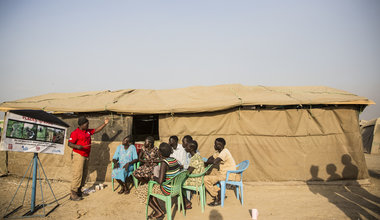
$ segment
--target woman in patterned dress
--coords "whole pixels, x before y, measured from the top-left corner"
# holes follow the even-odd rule
[[[137,151],[136,153],[136,148],[133,144],[133,140],[131,136],[128,136],[123,139],[122,143],[123,144],[118,146],[116,151],[113,157],[114,168],[112,171],[112,178],[116,179],[120,186],[121,186],[121,190],[117,193],[121,194],[124,193],[128,195],[130,191],[128,185],[128,177],[132,174],[133,170],[133,164],[137,162],[138,160]]]
[[[188,168],[189,174],[199,174],[204,172],[205,171],[204,162],[202,158],[198,152],[197,153],[198,145],[197,141],[194,140],[189,142],[190,143],[186,145],[185,151],[191,155],[189,166]],[[194,178],[189,178],[185,181],[184,185],[189,186],[200,186],[202,182],[202,181],[201,177],[196,177]],[[192,208],[191,203],[185,196],[184,198],[183,196],[186,209],[190,209]]]
[[[139,160],[142,165],[137,169],[133,172],[133,176],[138,179],[140,183],[145,183],[153,179],[153,168],[160,162],[161,162],[159,155],[158,149],[154,146],[154,138],[150,136],[148,136],[145,140],[144,146],[139,155]]]

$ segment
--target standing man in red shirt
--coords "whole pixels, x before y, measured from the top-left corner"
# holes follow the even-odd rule
[[[91,149],[91,135],[92,135],[102,130],[108,123],[110,119],[105,119],[102,125],[95,129],[89,129],[89,122],[87,118],[83,116],[78,118],[78,123],[79,127],[71,133],[68,145],[71,148],[73,148],[72,157],[72,171],[71,194],[70,199],[76,201],[82,200],[82,193],[81,188],[84,186],[88,170],[88,160]]]

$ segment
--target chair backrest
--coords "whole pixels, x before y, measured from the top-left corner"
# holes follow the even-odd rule
[[[187,171],[183,171],[179,173],[171,179],[165,182],[164,184],[169,183],[171,186],[171,196],[173,196],[177,195],[181,192],[182,188],[182,186],[184,182],[187,178],[189,174],[189,172]]]
[[[236,170],[242,172],[246,170],[248,168],[249,164],[249,160],[246,160],[242,162],[237,165],[236,166]]]
[[[203,172],[199,174],[191,174],[190,173],[189,178],[193,178],[197,177],[204,176],[209,169],[211,168],[212,164],[210,164],[205,168],[204,172]]]

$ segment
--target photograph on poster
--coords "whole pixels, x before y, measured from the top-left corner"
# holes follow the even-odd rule
[[[14,120],[9,119],[6,133],[6,137],[9,138],[22,138],[23,132],[24,122],[22,122]]]
[[[45,126],[39,125],[38,124],[37,131],[37,139],[35,140],[42,141],[46,141],[47,133],[47,128]]]
[[[22,138],[28,140],[35,140],[36,138],[37,129],[37,125],[36,124],[24,123],[23,132]]]
[[[50,127],[47,127],[47,132],[46,141],[49,142],[53,142],[54,134],[55,130],[54,132],[55,129]]]
[[[64,142],[64,130],[62,129],[54,129],[54,132],[53,141],[51,142],[56,143],[63,144]]]

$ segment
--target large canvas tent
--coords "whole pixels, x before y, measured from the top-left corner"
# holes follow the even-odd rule
[[[321,179],[326,180],[333,176],[341,176],[337,179],[363,179],[368,178],[359,128],[358,114],[369,104],[374,104],[372,100],[343,91],[327,87],[281,87],[247,86],[232,84],[233,85],[202,86],[165,90],[130,89],[126,90],[73,93],[55,93],[2,103],[0,107],[1,112],[16,109],[39,109],[59,114],[60,118],[72,126],[70,132],[76,128],[76,119],[79,114],[86,114],[90,119],[90,125],[96,127],[104,117],[111,117],[113,122],[100,134],[94,135],[94,144],[91,155],[94,160],[90,166],[91,177],[99,180],[110,179],[110,159],[123,136],[132,133],[132,123],[136,115],[158,115],[158,136],[161,141],[167,141],[170,135],[182,136],[189,134],[199,143],[201,156],[207,156],[212,153],[214,138],[221,137],[226,139],[227,145],[237,162],[249,159],[251,164],[244,177],[249,181],[277,181]],[[70,151],[67,147],[64,158],[46,158],[51,164],[51,172],[56,172],[56,178],[70,179]],[[17,166],[12,162],[23,155],[9,155],[9,171],[19,173]]]
[[[362,126],[361,124],[360,130],[362,135],[363,145],[364,150],[366,153],[375,154],[380,152],[380,118],[378,118],[365,122]]]

